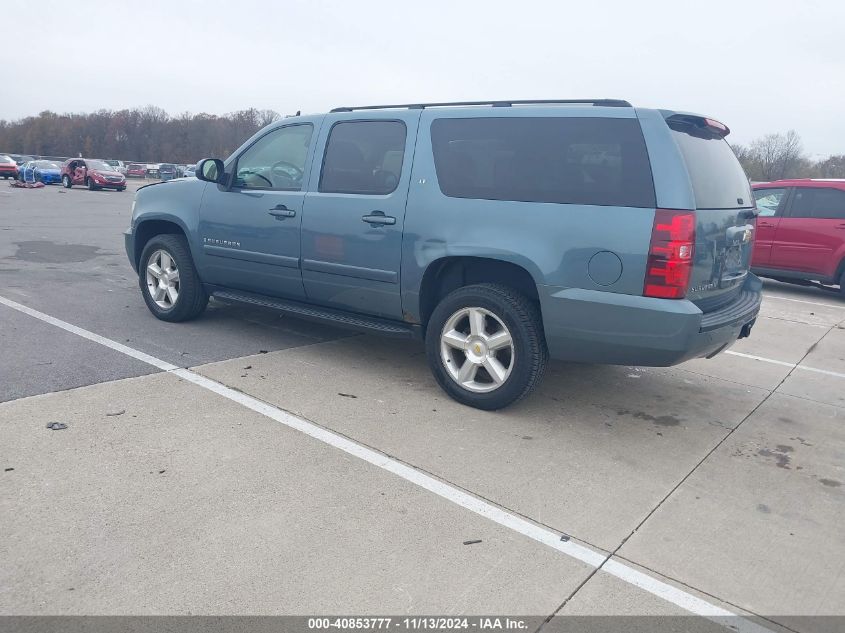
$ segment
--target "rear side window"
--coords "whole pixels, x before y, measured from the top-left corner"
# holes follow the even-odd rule
[[[639,123],[636,119],[511,117],[492,118],[439,119],[432,122],[431,131],[436,172],[441,191],[449,197],[496,200],[612,206],[655,207],[655,196],[648,156]]]
[[[845,191],[832,188],[796,188],[790,211],[791,217],[797,217],[823,219],[845,219]]]
[[[406,127],[402,121],[352,121],[338,123],[333,126],[328,139],[319,186],[319,192],[370,195],[384,195],[392,193],[398,185],[401,174],[406,137]]]
[[[668,121],[672,134],[682,153],[692,185],[697,209],[732,209],[752,206],[752,197],[748,178],[728,143],[724,138],[709,134],[701,128],[679,121]]]
[[[786,192],[786,188],[768,188],[766,189],[755,189],[753,193],[759,212],[759,216],[764,217],[771,217],[776,215],[782,201]]]

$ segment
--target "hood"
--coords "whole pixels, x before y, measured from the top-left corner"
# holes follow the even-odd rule
[[[103,170],[93,169],[92,172],[95,173],[99,174],[103,176],[120,176],[124,175],[119,172],[112,170]]]

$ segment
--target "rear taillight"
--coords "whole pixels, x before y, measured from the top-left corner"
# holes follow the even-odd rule
[[[643,294],[648,297],[677,299],[685,296],[688,289],[692,269],[695,238],[695,212],[656,209],[649,251]]]

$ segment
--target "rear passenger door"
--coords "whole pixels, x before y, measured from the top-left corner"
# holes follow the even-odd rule
[[[305,199],[302,229],[302,273],[306,296],[313,302],[397,320],[402,316],[399,278],[405,209],[420,110],[397,111],[337,114],[325,121],[318,141],[317,156],[321,157],[319,178],[314,178]]]
[[[845,191],[830,187],[796,187],[791,198],[788,211],[780,221],[773,246],[771,264],[775,268],[813,273],[823,277],[833,277],[845,251]]]
[[[754,189],[753,194],[757,203],[758,212],[752,260],[752,267],[765,267],[770,266],[772,247],[786,201],[788,188],[776,188]]]

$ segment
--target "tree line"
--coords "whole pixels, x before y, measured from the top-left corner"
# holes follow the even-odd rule
[[[113,111],[103,110],[85,114],[59,114],[49,111],[14,121],[0,120],[0,152],[56,157],[74,157],[78,156],[146,162],[194,163],[202,157],[226,157],[249,137],[264,126],[280,118],[279,113],[271,110],[246,109],[222,115],[184,113],[178,116],[171,116],[161,108],[149,106],[144,108]]]
[[[753,141],[747,146],[735,144],[732,147],[750,180],[755,181],[768,181],[793,178],[845,178],[845,154],[833,155],[815,161],[808,158],[804,152],[800,137],[794,129],[787,132],[768,134]]]
[[[204,157],[226,157],[249,137],[264,126],[280,118],[279,113],[271,110],[246,109],[220,116],[203,113],[171,116],[159,107],[148,106],[142,109],[102,110],[86,114],[59,114],[49,111],[14,121],[0,120],[0,151],[40,156],[67,157],[83,156],[145,162],[193,163]],[[845,178],[845,154],[835,155],[819,160],[810,160],[804,153],[800,137],[793,129],[785,133],[774,133],[756,139],[747,146],[737,144],[732,147],[751,181],[765,181],[796,177]]]

